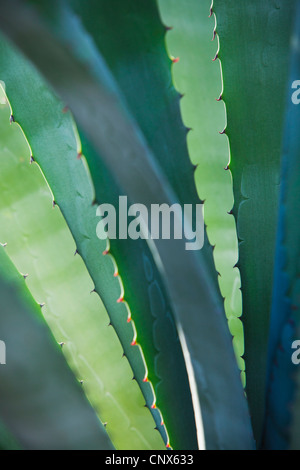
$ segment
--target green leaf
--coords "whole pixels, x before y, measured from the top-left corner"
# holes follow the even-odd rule
[[[190,180],[186,181],[181,176],[182,194],[184,191],[183,186],[193,188],[193,171],[186,149],[186,130],[181,121],[178,94],[169,87],[170,79],[170,63],[164,47],[165,29],[160,21],[155,2],[125,2],[115,0],[109,3],[101,1],[84,3],[70,2],[75,10],[114,74],[130,108],[145,136],[150,147],[165,165],[166,171],[173,182],[175,175],[174,169],[176,164],[180,173],[185,175],[189,172]],[[148,377],[153,384],[156,394],[156,405],[161,411],[169,434],[172,448],[185,449],[197,448],[197,443],[192,404],[186,370],[169,300],[147,244],[145,240],[110,240],[109,242],[109,253],[114,257],[124,288],[124,298],[130,309],[137,331],[137,340],[142,346],[148,368]],[[125,194],[114,180],[87,140],[81,135],[83,153],[87,158],[92,176],[95,182],[96,198],[98,203],[105,202],[119,208],[119,196]],[[156,105],[164,102],[164,106]]]
[[[58,345],[51,334],[42,316],[40,307],[33,299],[25,284],[23,276],[17,272],[1,245],[0,250],[0,264],[1,268],[0,281],[1,312],[0,321],[1,337],[6,346],[6,365],[0,365],[0,391],[1,395],[0,416],[21,445],[28,449],[113,449],[112,445],[103,426],[98,419],[66,362]]]
[[[256,441],[260,444],[265,408],[265,385],[269,322],[271,304],[277,210],[279,173],[286,84],[288,73],[288,53],[291,23],[294,2],[286,2],[279,0],[240,2],[214,0],[213,11],[216,16],[217,32],[220,42],[218,57],[221,61],[224,85],[222,95],[227,111],[227,124],[225,132],[229,140],[231,157],[229,166],[233,176],[234,202],[233,213],[236,219],[239,242],[239,258],[238,265],[241,275],[243,302],[243,318],[245,338],[246,388]]]
[[[155,157],[167,176],[181,203],[199,203],[194,181],[194,169],[190,161],[186,144],[187,129],[182,122],[179,106],[181,97],[171,84],[171,60],[167,57],[164,45],[165,36],[167,28],[163,27],[158,17],[158,12],[154,2],[123,2],[116,0],[109,3],[102,1],[84,3],[74,0],[70,2],[101,52],[114,75],[130,109],[141,129]],[[84,141],[83,152],[87,157],[95,184],[97,201],[107,200],[117,206],[118,192],[113,200],[107,197],[113,184],[108,178],[102,164],[93,153],[88,144]],[[124,272],[123,283],[129,296],[141,275],[136,271],[136,281],[130,285],[130,280],[122,269],[122,261],[126,252],[129,263],[136,267],[138,260],[138,250],[133,247],[129,251],[130,242],[126,241],[122,253],[119,241],[110,240],[110,251],[115,257],[119,265],[119,273]],[[206,241],[202,254],[208,264],[211,278],[217,284],[211,249]],[[162,414],[168,418],[167,410]],[[177,417],[182,423],[182,417]],[[171,443],[175,441],[171,437]]]
[[[119,283],[113,276],[113,266],[110,259],[105,259],[101,254],[106,248],[106,242],[102,242],[96,238],[96,208],[90,207],[93,197],[83,163],[76,159],[77,154],[71,117],[62,114],[63,105],[50,94],[43,81],[28,63],[2,42],[3,46],[1,55],[2,75],[13,110],[14,118],[21,126],[30,144],[35,161],[39,164],[54,194],[54,200],[63,212],[76,241],[78,253],[82,256],[95,283],[95,289],[104,301],[110,316],[110,320],[120,339],[126,356],[132,366],[134,375],[144,394],[147,405],[153,414],[156,424],[167,444],[168,438],[159,410],[162,411],[165,422],[172,431],[171,440],[173,448],[188,449],[197,447],[192,404],[185,365],[168,298],[146,242],[139,241],[140,249],[137,251],[137,243],[126,239],[121,250],[111,240],[111,252],[117,261],[117,269],[126,294],[126,305],[117,305],[117,300],[122,294]],[[102,179],[102,200],[113,202],[117,206],[120,189],[112,180],[104,166],[99,173]],[[146,359],[146,365],[141,355],[140,346],[132,347],[136,331]],[[127,324],[128,315],[133,316],[134,323]],[[84,152],[91,151],[86,143]],[[150,408],[155,402],[158,410]],[[154,385],[157,399],[153,393],[152,384]],[[146,376],[151,382],[145,382]],[[22,70],[22,75],[17,71]]]
[[[151,204],[172,203],[176,202],[176,198],[159,167],[153,159],[142,135],[120,96],[117,86],[111,78],[100,57],[97,63],[90,63],[89,71],[81,62],[82,56],[79,51],[73,48],[67,50],[62,41],[50,32],[33,12],[23,8],[21,3],[13,1],[1,8],[0,19],[1,27],[35,62],[61,95],[69,104],[79,124],[103,158],[132,201],[142,203],[149,209]],[[252,448],[252,437],[246,401],[243,392],[233,351],[224,311],[220,303],[216,284],[207,275],[206,256],[185,250],[185,240],[174,240],[157,240],[152,248],[161,271],[165,273],[165,280],[175,312],[189,374],[195,410],[199,421],[198,395],[200,398],[208,448]],[[18,23],[15,13],[22,16],[22,22]],[[228,422],[232,423],[231,432],[228,434]],[[232,415],[237,409],[236,419],[232,422]],[[93,115],[93,121],[89,120],[89,115]],[[203,332],[199,342],[199,331]],[[219,345],[217,353],[215,345]],[[104,71],[100,76],[99,70]]]
[[[122,285],[118,279],[114,278],[114,263],[101,254],[106,250],[106,242],[98,239],[96,233],[97,224],[99,220],[96,216],[96,207],[92,207],[93,195],[92,188],[83,162],[77,158],[77,146],[71,115],[63,113],[63,105],[51,92],[31,65],[2,41],[0,54],[2,69],[1,76],[6,84],[6,91],[12,107],[14,118],[21,126],[29,142],[34,160],[38,163],[53,193],[54,201],[61,209],[75,240],[78,254],[82,256],[95,285],[95,291],[98,292],[108,311],[111,323],[120,339],[125,355],[132,367],[134,376],[141,388],[147,404],[167,445],[168,439],[160,412],[152,407],[156,400],[151,383],[144,380],[148,377],[147,368],[141,348],[146,344],[146,358],[153,362],[149,378],[159,382],[155,375],[157,349],[161,350],[160,344],[154,344],[152,329],[156,330],[156,337],[158,328],[169,330],[163,349],[167,348],[167,354],[159,364],[160,374],[168,375],[167,390],[162,392],[165,403],[172,400],[172,391],[178,389],[183,391],[176,400],[179,418],[174,429],[186,422],[184,429],[192,428],[193,422],[192,405],[179,408],[183,401],[189,402],[189,388],[182,353],[174,329],[172,317],[168,316],[169,305],[164,305],[168,300],[164,294],[163,305],[158,304],[162,295],[160,285],[157,280],[158,274],[147,245],[144,248],[144,255],[135,258],[131,269],[135,270],[135,277],[131,281],[131,290],[126,284],[126,300],[128,305],[116,302],[122,296]],[[156,271],[151,280],[147,280],[144,265],[148,263]],[[127,262],[128,254],[124,250],[118,258],[118,268]],[[101,177],[105,177],[105,187],[111,192],[114,187],[107,172]],[[155,325],[157,315],[165,315],[162,326]],[[187,434],[188,442],[181,441],[180,447],[188,448],[192,441]],[[136,330],[141,332],[138,339],[139,344],[135,346],[130,345],[135,340]],[[155,293],[153,299],[148,298],[152,289]],[[127,322],[132,313],[134,322]],[[133,244],[132,254],[136,251],[136,245]],[[140,319],[136,329],[135,318]],[[123,268],[122,273],[127,278],[126,272]],[[139,298],[136,303],[136,291]],[[169,372],[171,367],[173,377]],[[149,341],[146,332],[150,336]]]
[[[266,403],[267,409],[263,445],[265,449],[286,449],[290,447],[291,440],[293,449],[300,448],[299,427],[299,365],[292,361],[292,355],[298,357],[293,342],[299,340],[299,314],[300,300],[299,267],[300,226],[298,217],[300,194],[300,147],[299,136],[300,114],[299,105],[292,101],[300,95],[294,85],[300,78],[300,2],[297,1],[297,12],[293,37],[291,43],[291,69],[288,89],[287,112],[284,137],[281,170],[280,201],[274,279],[269,345],[268,368],[267,397]]]
[[[161,22],[156,0],[143,0],[137,3],[133,0],[125,2],[121,0],[113,0],[109,3],[104,0],[95,0],[85,3],[75,0],[67,0],[72,6],[103,57],[114,77],[131,114],[138,125],[153,156],[181,204],[196,204],[201,202],[197,194],[195,183],[195,168],[190,160],[186,140],[189,130],[182,121],[180,106],[181,94],[173,87],[171,72],[172,60],[168,57],[165,45],[165,37],[168,29]],[[205,246],[201,253],[210,270],[210,275],[216,285],[218,294],[217,273],[214,266],[212,250],[205,236]]]
[[[225,107],[223,102],[218,100],[222,87],[220,63],[210,60],[215,56],[218,45],[214,32],[215,24],[214,18],[209,16],[211,0],[180,0],[159,0],[159,9],[164,23],[169,28],[166,37],[166,43],[170,56],[177,59],[172,68],[172,74],[176,89],[184,95],[180,105],[184,123],[191,129],[187,139],[189,154],[193,163],[197,165],[195,173],[195,181],[200,198],[204,200],[204,217],[209,241],[214,247],[213,256],[219,276],[218,280],[222,295],[225,299],[225,311],[231,325],[235,324],[236,328],[230,330],[234,337],[235,352],[244,371],[243,360],[239,357],[244,354],[242,323],[238,317],[242,314],[240,283],[240,274],[238,268],[233,268],[237,261],[238,253],[238,244],[234,217],[229,213],[233,204],[233,196],[231,174],[226,170],[229,158],[227,138],[219,133],[225,126]]]
[[[122,348],[113,330],[109,325],[109,318],[98,296],[93,293],[94,285],[80,257],[74,255],[76,247],[58,207],[52,208],[52,197],[38,166],[30,163],[30,149],[18,124],[9,124],[10,109],[7,105],[0,110],[0,132],[1,136],[0,157],[0,232],[1,240],[8,242],[8,251],[15,264],[21,267],[23,272],[29,273],[28,283],[35,297],[45,304],[43,312],[57,341],[64,344],[63,351],[69,364],[79,380],[83,380],[86,393],[94,408],[108,424],[106,428],[117,449],[163,449],[163,443],[154,427],[150,413],[143,406],[145,402],[136,383],[132,379],[132,373],[126,359],[122,358]],[[114,265],[102,255],[106,243],[97,239],[95,209],[91,207],[93,191],[82,161],[77,159],[76,141],[70,116],[62,113],[63,105],[53,96],[35,70],[9,46],[2,44],[0,60],[5,68],[5,76],[10,79],[6,90],[11,93],[16,117],[23,123],[33,145],[36,160],[43,165],[44,173],[55,187],[55,199],[65,211],[78,240],[78,245],[97,274],[97,280],[103,276],[102,287],[106,299],[112,294],[110,303],[116,319],[120,320],[120,308],[116,301],[121,291],[119,283],[114,277]],[[118,326],[128,332],[125,309]],[[132,355],[137,365],[141,354],[133,347]],[[146,373],[143,366],[141,381]],[[83,195],[83,199],[78,196],[79,190]]]

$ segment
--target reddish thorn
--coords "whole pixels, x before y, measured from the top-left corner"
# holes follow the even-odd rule
[[[172,25],[171,27],[169,26],[165,26],[167,32],[168,31],[173,30],[173,29]]]
[[[78,152],[77,157],[77,158],[79,161],[82,157],[82,152],[80,152],[82,151]]]
[[[107,255],[109,252],[109,250],[104,250],[102,254],[105,255]]]
[[[215,56],[212,60],[212,61],[216,61],[218,58],[218,51]]]
[[[156,404],[154,402],[153,405],[152,404],[151,409],[156,409]]]
[[[143,383],[144,381],[145,383],[149,381],[148,380],[147,376],[143,379]]]
[[[214,30],[212,40],[213,42],[216,36],[216,30]]]
[[[132,317],[128,317],[127,319],[127,323],[130,323],[132,319]]]
[[[216,100],[217,102],[218,100],[218,102],[222,100],[222,94],[220,94],[220,95]]]
[[[133,340],[131,343],[131,346],[135,346],[137,344],[136,341],[137,340]]]
[[[228,169],[229,171],[229,165],[228,165],[223,169],[227,171]]]
[[[176,57],[172,57],[171,59],[173,63],[174,64],[179,62],[180,58],[178,57],[174,58]]]
[[[164,426],[164,421],[162,419],[161,424],[161,426]]]
[[[224,128],[224,130],[220,132],[219,130],[219,133],[221,135],[225,134],[226,128]]]
[[[69,111],[69,107],[67,106],[65,106],[62,110],[62,111],[64,114],[68,112]]]
[[[117,270],[114,274],[114,277],[118,277],[119,274]]]
[[[117,303],[122,303],[124,301],[124,297],[122,295],[118,300],[117,298]]]
[[[166,445],[166,448],[171,448],[170,444],[168,442]]]

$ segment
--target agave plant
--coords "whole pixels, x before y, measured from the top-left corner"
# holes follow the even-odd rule
[[[298,357],[299,325],[299,227],[297,216],[300,182],[300,141],[297,133],[300,75],[300,0],[243,1],[194,0],[0,0],[0,77],[2,90],[0,110],[0,223],[0,301],[0,449],[43,449],[281,449],[300,448],[299,423],[300,418]],[[190,237],[145,237],[147,222],[140,205],[150,213],[152,205],[204,206],[204,240],[202,249],[185,249]],[[121,201],[128,201],[139,213],[136,239],[124,236]],[[104,203],[119,210],[115,237],[109,232],[99,237],[106,211],[98,211]],[[195,213],[184,221],[194,229],[197,219]]]

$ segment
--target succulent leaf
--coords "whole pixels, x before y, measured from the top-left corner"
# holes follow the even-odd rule
[[[115,329],[127,358],[133,370],[133,374],[141,388],[147,405],[154,417],[156,425],[167,444],[168,436],[159,410],[150,408],[155,401],[155,396],[151,383],[143,381],[147,375],[147,367],[140,345],[131,346],[136,334],[135,323],[127,321],[129,312],[125,303],[116,303],[123,291],[119,279],[114,277],[114,266],[110,258],[102,255],[106,248],[106,240],[99,240],[96,234],[96,228],[99,220],[96,216],[96,207],[92,206],[93,190],[83,159],[77,159],[78,152],[73,120],[70,114],[63,112],[64,105],[56,98],[35,69],[2,38],[0,45],[1,78],[6,84],[6,91],[15,120],[21,127],[29,143],[34,160],[40,167],[53,194],[53,199],[60,209],[73,235],[77,248],[77,252],[83,259],[95,285],[95,290],[104,302],[112,325]],[[170,354],[174,353],[174,361],[178,360],[178,369],[182,358],[171,348]],[[143,276],[134,287],[139,291],[143,285]],[[145,314],[143,308],[144,298],[141,298],[140,308],[141,314]],[[150,334],[155,319],[150,317]],[[175,338],[174,343],[182,357],[179,345]],[[186,385],[185,390],[188,398],[189,389]],[[146,288],[145,297],[147,294],[147,285],[145,281]],[[109,184],[109,173],[106,180]],[[177,374],[183,380],[182,375]]]
[[[157,17],[158,12],[153,2],[126,2],[114,1],[109,3],[105,2],[89,2],[87,5],[72,0],[72,4],[103,55],[125,97],[130,110],[136,119],[154,155],[166,175],[181,203],[200,202],[196,192],[194,177],[194,170],[189,158],[186,145],[187,128],[183,125],[179,111],[180,95],[169,84],[171,80],[170,68],[172,61],[166,57],[166,53],[163,42],[167,28],[162,27]],[[100,162],[95,155],[94,159],[88,158],[90,169],[95,182],[96,195],[100,201],[109,191],[104,186],[108,180],[99,176],[103,173]],[[205,246],[201,251],[201,257],[199,262],[206,263],[210,273],[211,282],[217,283],[211,249],[206,241]],[[112,239],[110,251],[114,254],[115,244]],[[92,151],[83,150],[83,154],[92,156]],[[163,103],[161,107],[155,108],[155,103]],[[145,108],[141,107],[140,103],[146,103]],[[216,295],[221,299],[217,288]],[[204,428],[210,427],[206,422]],[[126,56],[124,56],[124,49],[125,44]],[[116,257],[121,260],[124,256]]]
[[[68,366],[58,345],[52,335],[42,315],[40,306],[35,302],[25,284],[24,277],[18,273],[1,245],[0,250],[0,288],[1,304],[0,331],[7,350],[7,363],[0,366],[0,414],[5,424],[25,449],[114,449],[105,430],[85,396],[83,390]]]
[[[222,97],[226,105],[227,121],[225,132],[229,139],[230,151],[230,169],[233,178],[234,200],[233,214],[236,220],[239,243],[239,259],[238,264],[241,274],[241,286],[243,298],[243,320],[245,337],[246,388],[256,441],[260,446],[265,410],[265,394],[269,321],[271,303],[278,197],[281,147],[286,86],[288,75],[289,44],[294,2],[277,1],[269,0],[265,1],[239,2],[238,9],[235,1],[214,0],[212,10],[215,14],[220,46],[217,56],[221,62],[224,83]]]
[[[292,360],[295,354],[297,360],[297,352],[294,347],[294,341],[299,341],[299,309],[300,305],[299,264],[300,229],[297,215],[299,210],[300,190],[300,153],[299,136],[300,116],[298,104],[294,100],[294,83],[300,78],[300,2],[297,0],[297,11],[293,37],[291,39],[291,68],[288,86],[287,111],[284,137],[281,170],[280,201],[277,236],[273,292],[269,344],[268,367],[268,377],[266,399],[266,415],[263,446],[266,449],[287,449],[291,446],[295,449],[300,446],[299,431],[299,366],[297,362]]]
[[[212,61],[218,47],[218,42],[215,36],[215,22],[213,16],[209,16],[211,0],[180,0],[158,0],[159,8],[162,20],[168,29],[166,36],[166,42],[169,56],[180,60],[172,65],[172,75],[176,87],[183,96],[180,103],[183,120],[189,131],[187,140],[190,157],[195,167],[195,181],[200,198],[204,201],[204,218],[210,243],[214,246],[213,255],[218,274],[218,281],[224,301],[226,314],[229,321],[230,331],[234,338],[233,342],[244,381],[244,361],[240,357],[244,354],[243,339],[243,329],[240,317],[242,313],[240,283],[240,274],[238,268],[233,266],[237,263],[238,249],[235,221],[231,211],[233,204],[233,196],[231,175],[228,166],[229,155],[227,138],[219,132],[225,125],[225,108],[222,98],[222,79],[219,61]]]
[[[80,256],[75,254],[76,246],[68,227],[58,207],[52,207],[53,197],[38,165],[30,162],[31,150],[19,124],[9,124],[10,108],[7,102],[0,107],[0,228],[0,240],[7,243],[6,251],[22,273],[29,273],[26,282],[35,298],[45,305],[42,312],[57,342],[62,344],[62,351],[78,380],[83,380],[83,388],[90,402],[101,420],[107,423],[106,429],[116,448],[120,449],[164,449],[163,442],[158,432],[154,430],[153,420],[148,410],[143,407],[145,402],[137,383],[132,380],[133,373],[126,359],[122,357],[123,350],[113,328],[109,326],[109,318],[106,310],[98,295],[93,294],[94,284]],[[54,139],[48,139],[47,156],[53,151],[57,162],[56,144]],[[36,131],[36,138],[43,135],[44,124],[42,119]],[[111,263],[110,275],[114,281],[114,268]],[[73,152],[76,161],[76,147]],[[15,99],[19,95],[16,88]],[[43,103],[35,109],[43,108]],[[66,154],[72,151],[66,148]],[[29,109],[35,102],[30,102]],[[103,258],[101,251],[98,257]],[[92,199],[92,187],[90,191]]]

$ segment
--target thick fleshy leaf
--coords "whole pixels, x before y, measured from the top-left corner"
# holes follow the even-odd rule
[[[240,283],[240,274],[238,268],[234,268],[238,255],[238,248],[235,221],[230,211],[233,204],[232,182],[230,172],[226,170],[229,158],[227,138],[219,133],[225,126],[225,110],[224,103],[218,100],[222,87],[220,63],[210,60],[215,56],[218,45],[214,32],[215,24],[214,18],[209,16],[211,0],[159,0],[159,9],[164,24],[169,28],[166,35],[167,48],[173,61],[172,74],[175,86],[183,96],[180,103],[183,120],[186,126],[191,129],[187,137],[188,148],[191,160],[197,167],[195,173],[195,181],[200,198],[205,201],[204,208],[204,217],[210,243],[214,246],[213,255],[217,270],[219,274],[218,279],[222,295],[225,299],[225,310],[229,323],[239,367],[244,371],[244,363],[241,357],[244,353],[243,340],[243,327],[239,317],[242,313]],[[244,372],[241,373],[244,381]]]
[[[166,31],[160,20],[155,2],[140,2],[115,0],[109,3],[104,1],[91,1],[87,3],[69,1],[102,54],[114,75],[130,109],[144,134],[149,146],[163,167],[173,187],[173,181],[178,182],[180,176],[182,201],[197,200],[194,184],[193,169],[186,148],[186,129],[182,123],[179,108],[179,96],[171,86],[170,61],[166,53],[164,42]],[[161,411],[169,434],[172,447],[183,449],[197,448],[197,443],[191,398],[181,350],[173,319],[170,303],[146,241],[111,239],[109,243],[109,253],[114,257],[124,288],[124,298],[130,309],[137,331],[137,340],[142,345],[148,368],[148,375],[156,391],[156,404]],[[83,136],[82,141],[82,152],[86,156],[95,184],[96,198],[98,203],[104,202],[112,204],[120,211],[119,196],[124,193]]]
[[[15,123],[10,124],[10,109],[7,103],[0,106],[0,241],[8,243],[6,250],[16,266],[24,273],[29,273],[26,282],[34,297],[44,304],[43,314],[57,342],[62,344],[62,351],[78,380],[83,382],[82,387],[96,412],[103,422],[107,423],[106,430],[117,449],[163,449],[164,445],[159,433],[155,430],[153,420],[148,410],[144,406],[145,402],[136,382],[132,380],[133,374],[126,358],[122,358],[122,348],[116,334],[109,324],[109,318],[105,308],[97,294],[93,293],[94,285],[80,256],[74,256],[76,246],[68,227],[58,207],[52,207],[53,197],[38,165],[30,162],[31,151],[20,127]],[[43,131],[47,127],[43,119],[35,129],[36,138],[41,138],[49,133]],[[82,162],[76,158],[76,142],[73,149],[65,148],[66,155],[72,154],[77,165],[81,168]],[[49,138],[47,152],[50,158],[50,151],[55,145],[55,139]],[[92,187],[88,186],[89,194],[87,212],[91,209]],[[40,88],[41,110],[44,102],[48,102]],[[104,259],[99,246],[99,260]],[[113,281],[113,265],[109,273]],[[17,99],[17,83],[14,95]],[[25,79],[25,68],[22,77]]]
[[[86,3],[70,1],[104,57],[119,85],[133,114],[142,130],[154,155],[166,174],[181,203],[200,202],[195,189],[194,172],[187,150],[186,143],[187,128],[183,125],[179,110],[179,94],[169,85],[171,81],[170,70],[171,61],[167,58],[163,42],[167,28],[162,27],[157,17],[158,13],[154,2],[121,2],[117,0],[109,3],[99,1]],[[106,177],[100,162],[95,165],[95,159],[91,158],[92,151],[83,144],[83,154],[91,155],[88,159],[92,174],[96,182],[96,194],[100,201],[108,195],[113,183]],[[209,245],[206,241],[201,253],[210,267],[211,280],[216,280],[216,274]],[[113,239],[110,244],[110,251],[117,259],[125,258]],[[128,243],[123,243],[124,249],[128,254],[128,259],[137,265],[137,254],[134,249],[128,250]],[[123,282],[130,286],[124,270]],[[202,7],[198,20],[204,12]],[[123,265],[119,263],[120,273]],[[117,197],[113,202],[117,206]],[[193,9],[188,13],[193,16]],[[220,166],[224,174],[224,166]],[[225,209],[224,214],[229,218]],[[157,103],[164,104],[157,107]],[[164,417],[168,416],[164,410]]]
[[[300,267],[299,263],[300,235],[300,227],[298,215],[300,199],[300,152],[299,129],[300,124],[299,91],[295,90],[295,83],[299,88],[300,66],[300,4],[298,0],[297,15],[294,34],[291,43],[291,54],[292,58],[290,78],[288,89],[287,112],[283,149],[281,177],[279,219],[277,238],[272,308],[270,331],[268,367],[267,400],[267,410],[263,445],[265,449],[288,449],[292,441],[292,447],[300,449],[299,426],[299,370],[297,349],[299,345],[293,341],[299,341],[299,328],[300,286],[299,281]]]
[[[6,425],[23,447],[29,449],[113,449],[112,445],[105,430],[88,402],[80,385],[69,368],[64,358],[60,347],[54,339],[42,316],[40,307],[33,299],[25,284],[23,276],[19,274],[4,251],[4,247],[0,245],[0,290],[1,306],[0,325],[1,337],[6,346],[6,364],[0,366],[0,415]]]
[[[283,127],[285,96],[288,75],[289,43],[294,2],[281,0],[239,2],[238,7],[234,0],[223,1],[213,0],[213,11],[216,16],[216,29],[220,42],[220,49],[217,56],[221,61],[224,85],[222,95],[227,111],[227,126],[225,132],[229,140],[231,157],[229,167],[233,177],[234,199],[233,213],[236,219],[239,244],[239,258],[238,265],[241,275],[243,302],[243,320],[245,336],[246,388],[256,439],[259,445],[261,439],[265,408],[265,393],[269,321],[271,303],[277,215],[281,146]]]
[[[178,448],[193,448],[197,445],[192,406],[185,366],[168,299],[146,242],[137,248],[138,242],[127,241],[123,251],[112,251],[117,261],[117,271],[122,274],[121,282],[113,276],[115,267],[110,258],[102,255],[106,248],[106,240],[99,240],[96,231],[99,220],[96,216],[96,207],[92,207],[93,191],[83,161],[77,158],[78,151],[72,118],[69,113],[63,113],[63,104],[55,98],[34,68],[10,47],[8,43],[2,41],[0,47],[1,78],[6,82],[6,92],[11,104],[14,118],[20,125],[30,145],[34,160],[38,163],[52,191],[55,202],[60,208],[74,237],[78,252],[84,260],[98,292],[108,311],[111,323],[120,339],[124,352],[133,370],[134,376],[140,386],[147,404],[154,418],[157,427],[161,432],[166,445],[168,438],[160,411],[152,408],[153,402],[160,409],[161,402],[169,412],[166,417],[163,412],[164,422],[169,422],[174,430],[174,445]],[[103,197],[117,206],[120,190],[104,166],[101,172]],[[160,388],[162,399],[157,400],[151,383]],[[123,295],[122,278],[126,294],[126,304],[116,301]],[[177,428],[184,430],[182,438],[176,433]],[[131,345],[137,335],[139,344],[135,347]],[[147,275],[149,270],[153,273],[148,280]],[[131,317],[134,322],[128,321]]]

